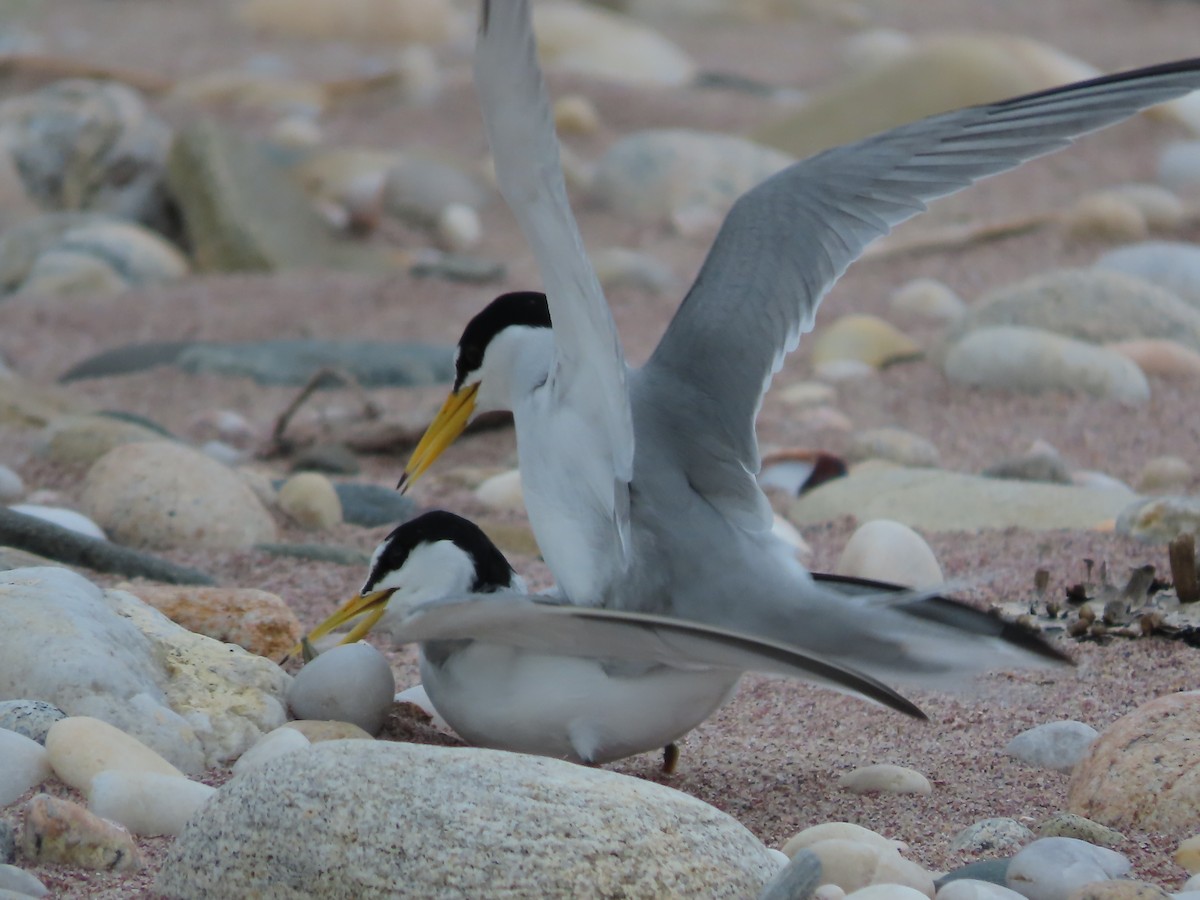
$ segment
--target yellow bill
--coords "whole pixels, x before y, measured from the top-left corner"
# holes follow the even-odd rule
[[[451,393],[415,448],[397,486],[402,494],[424,473],[442,453],[462,433],[475,409],[475,399],[480,383],[474,383]]]
[[[356,642],[365,636],[374,626],[384,614],[393,591],[389,589],[365,594],[357,594],[344,604],[323,622],[310,631],[281,661],[285,661],[296,655],[303,655],[307,661],[311,654],[311,642],[318,640],[344,624],[358,618],[362,619],[345,636],[339,643],[346,644]]]

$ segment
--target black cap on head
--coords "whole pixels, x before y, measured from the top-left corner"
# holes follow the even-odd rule
[[[469,322],[463,332],[458,344],[454,390],[460,390],[468,375],[481,367],[487,347],[495,336],[510,326],[552,327],[546,294],[526,291],[503,294],[495,299]]]
[[[474,593],[484,593],[510,588],[515,572],[504,556],[478,526],[466,519],[444,510],[433,510],[406,522],[394,529],[385,540],[385,549],[376,562],[364,587],[364,593],[384,574],[398,570],[404,565],[412,551],[419,546],[446,540],[452,542],[470,556],[474,564],[475,578],[470,589]]]

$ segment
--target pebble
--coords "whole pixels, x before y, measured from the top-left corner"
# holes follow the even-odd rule
[[[180,778],[184,777],[182,772],[140,741],[104,721],[86,716],[66,717],[55,723],[47,734],[46,747],[49,763],[59,779],[80,791],[86,792],[93,778],[99,773],[111,770],[134,773],[149,773]]]
[[[162,440],[163,435],[143,425],[110,416],[93,414],[60,416],[51,422],[42,434],[37,451],[39,455],[52,462],[74,466],[90,465],[117,446],[142,441]]]
[[[821,862],[821,882],[834,884],[849,893],[872,884],[901,884],[915,888],[931,898],[934,893],[933,879],[921,866],[902,857],[895,848],[883,849],[851,840],[827,839],[810,844],[806,849],[817,856]]]
[[[820,331],[813,342],[812,361],[815,368],[839,360],[849,360],[866,364],[876,369],[895,362],[916,358],[923,353],[915,341],[884,320],[874,316],[861,314],[852,314],[842,316]]]
[[[479,216],[475,209],[463,203],[450,203],[439,212],[435,226],[435,232],[440,248],[453,253],[464,253],[478,246],[482,240],[483,232]]]
[[[523,512],[524,508],[522,482],[519,470],[513,469],[489,477],[475,489],[474,494],[477,499],[491,509],[504,511]]]
[[[1132,869],[1129,860],[1122,854],[1075,839],[1063,837],[1039,838],[1012,857],[1007,870],[1007,886],[1019,892],[1030,900],[1068,900],[1074,890],[1086,884],[1122,877]]]
[[[1160,152],[1158,160],[1157,179],[1163,185],[1173,191],[1186,191],[1200,184],[1200,140],[1182,140],[1167,143]]]
[[[283,726],[264,736],[236,761],[233,767],[233,774],[240,774],[283,754],[306,749],[312,746],[312,742],[299,729]]]
[[[401,220],[418,227],[430,229],[435,228],[439,218],[448,207],[455,206],[477,210],[486,205],[489,197],[478,181],[457,167],[447,162],[419,157],[406,157],[395,164],[388,172],[384,187],[384,205],[387,212]]]
[[[679,285],[679,280],[669,266],[646,253],[622,247],[602,248],[591,254],[592,263],[601,284],[606,290],[627,287],[636,288],[657,295],[676,292]]]
[[[330,740],[346,740],[350,739],[375,740],[374,736],[353,723],[333,720],[316,720],[301,719],[291,721],[280,727],[296,730],[301,733],[312,743],[318,743]]]
[[[142,857],[130,833],[120,825],[104,820],[76,803],[40,793],[30,800],[24,810],[24,826],[21,838],[21,850],[26,859],[40,864],[54,863],[87,869],[114,871],[135,871],[143,866]]]
[[[1149,225],[1140,208],[1131,200],[1117,193],[1105,190],[1087,194],[1077,200],[1064,214],[1063,224],[1069,238],[1076,240],[1097,240],[1113,242],[1124,242],[1144,239],[1149,233]]]
[[[950,847],[951,851],[973,853],[994,852],[1009,853],[1017,850],[1035,838],[1034,832],[1013,818],[997,817],[979,821],[959,831],[951,841]]]
[[[1145,374],[1172,377],[1200,377],[1200,353],[1175,341],[1159,338],[1147,339],[1135,339],[1105,344],[1106,348],[1131,360],[1139,366]]]
[[[1147,543],[1166,544],[1185,533],[1200,534],[1200,497],[1189,495],[1169,495],[1135,500],[1120,511],[1116,518],[1115,530],[1118,534],[1129,535]]]
[[[880,459],[911,467],[928,467],[935,468],[940,465],[940,454],[936,447],[928,440],[904,429],[892,427],[880,427],[861,431],[853,435],[847,445],[846,452],[847,459],[852,462],[868,459]]]
[[[935,555],[924,538],[908,526],[894,520],[876,519],[865,523],[858,527],[847,542],[833,571],[838,574],[918,588],[934,587],[944,583],[943,573]]]
[[[92,780],[87,792],[89,809],[98,816],[122,825],[135,835],[179,835],[187,821],[217,790],[213,787],[183,778],[149,772],[117,771],[112,769],[98,773]]]
[[[136,584],[122,583],[117,588],[127,591],[186,629],[222,642],[233,643],[256,655],[277,660],[288,652],[302,636],[303,629],[295,613],[283,598],[269,592],[248,588],[200,587],[150,584],[141,582]]]
[[[560,135],[568,134],[589,135],[599,130],[600,124],[599,112],[590,98],[580,94],[568,94],[560,97],[553,103],[553,112],[556,129]]]
[[[1124,834],[1085,817],[1066,812],[1058,812],[1040,824],[1036,830],[1038,837],[1069,837],[1079,839],[1098,846],[1111,847],[1124,840]]]
[[[410,497],[399,494],[396,490],[378,485],[349,482],[340,482],[335,485],[343,511],[343,519],[347,523],[370,528],[385,525],[394,525],[412,518],[419,510],[417,503]]]
[[[0,728],[0,808],[10,805],[31,788],[45,781],[51,774],[46,750],[41,744],[21,734]]]
[[[395,679],[386,657],[368,643],[357,643],[332,647],[304,666],[296,676],[288,693],[288,703],[297,718],[346,721],[355,724],[372,734],[378,733],[391,706],[395,692]]]
[[[1115,491],[1099,491],[1073,486],[1003,480],[933,469],[878,467],[868,470],[864,465],[843,478],[837,478],[799,496],[786,511],[788,519],[799,527],[825,522],[849,514],[862,521],[888,517],[926,533],[935,532],[1014,528],[1033,530],[1062,529],[1092,529],[1117,517],[1136,495]]]
[[[823,840],[845,840],[861,843],[883,852],[897,849],[897,843],[876,832],[854,823],[846,822],[827,822],[806,828],[796,834],[783,846],[782,851],[785,855],[792,857],[801,850]]]
[[[1126,183],[1112,187],[1105,192],[1122,197],[1138,208],[1150,229],[1157,232],[1168,232],[1178,230],[1186,221],[1189,214],[1183,202],[1176,194],[1162,186],[1151,183]]]
[[[1117,272],[1142,279],[1169,291],[1194,308],[1200,309],[1200,246],[1184,241],[1147,241],[1116,248],[1100,256],[1092,266],[1096,269]]]
[[[1024,895],[998,884],[974,879],[964,878],[947,882],[937,890],[936,900],[1025,900]]]
[[[341,504],[334,485],[325,475],[315,472],[302,472],[288,478],[278,492],[278,502],[281,510],[304,529],[316,531],[330,529],[343,521]]]
[[[890,305],[893,312],[904,315],[945,322],[953,321],[961,317],[966,311],[966,305],[956,292],[944,283],[932,278],[917,278],[896,289],[891,296]]]
[[[1007,755],[1029,765],[1069,773],[1087,754],[1090,747],[1100,733],[1095,728],[1082,722],[1071,720],[1062,720],[1038,725],[1021,733],[1008,742],[1003,752]]]
[[[15,860],[16,854],[16,840],[13,831],[12,825],[6,821],[0,820],[0,864],[10,864]]]
[[[361,470],[358,456],[347,445],[337,442],[324,442],[311,445],[294,454],[291,463],[291,470],[295,472],[306,471],[340,475],[357,475]]]
[[[249,449],[260,437],[258,429],[241,413],[235,410],[218,408],[203,410],[190,417],[185,426],[184,431],[191,440],[198,442],[217,440],[241,449]]]
[[[929,900],[929,895],[917,889],[903,885],[891,883],[882,883],[867,886],[846,894],[846,898],[854,900]]]
[[[820,883],[821,875],[821,866],[819,858],[809,851],[799,850],[758,894],[756,900],[799,900],[811,897]]]
[[[538,53],[544,66],[629,85],[678,88],[690,83],[696,72],[695,64],[682,49],[648,26],[628,16],[576,2],[538,5],[533,10],[534,30],[538,36]]]
[[[73,510],[60,507],[55,507],[25,503],[14,505],[8,508],[16,512],[21,513],[95,539],[102,540],[107,539],[103,529],[88,517]]]
[[[1176,863],[1191,875],[1195,875],[1200,872],[1200,835],[1195,835],[1180,842],[1173,856]]]
[[[985,468],[981,474],[987,477],[1055,484],[1072,484],[1071,468],[1056,449],[1048,445],[1031,447],[1024,455],[1002,460]]]
[[[971,331],[949,349],[944,359],[944,372],[950,381],[957,385],[1034,393],[1046,390],[1074,391],[1119,402],[1131,406],[1141,405],[1150,399],[1150,386],[1140,368],[1128,359],[1104,348],[1035,328],[1008,326],[994,326]]]
[[[7,864],[0,864],[0,890],[10,891],[17,895],[32,897],[40,897],[45,896],[50,892],[40,880],[30,873],[16,866]]]
[[[116,220],[108,220],[82,224],[63,233],[50,252],[79,254],[101,261],[111,268],[124,282],[132,286],[154,285],[180,280],[188,274],[190,268],[186,258],[178,249],[155,232],[133,223]],[[33,280],[38,266],[36,262],[28,280]]]
[[[853,359],[831,359],[815,365],[812,373],[818,378],[834,383],[861,379],[869,377],[877,372],[877,368],[865,361]]]
[[[12,469],[7,466],[0,464],[0,503],[10,503],[20,499],[25,493],[25,485],[20,476]]]
[[[754,897],[779,870],[779,863],[756,838],[732,818],[681,792],[640,779],[541,757],[472,748],[432,747],[388,741],[338,741],[277,758],[225,783],[168,850],[155,888],[171,900],[236,896],[264,893],[365,897],[403,885],[406,895],[427,896],[445,892],[447,883],[462,897],[487,897],[502,883],[512,896],[547,897],[574,896],[594,885],[604,885],[606,893],[631,897],[662,895],[664,884],[681,897]],[[320,814],[298,817],[297,803]]]
[[[834,884],[822,884],[812,894],[813,900],[844,900],[846,893],[842,888]]]
[[[1200,806],[1200,786],[1188,774],[1196,768],[1195,735],[1200,728],[1200,692],[1170,693],[1148,701],[1109,725],[1093,743],[1087,756],[1076,766],[1068,786],[1066,810],[1118,829],[1187,833],[1195,829],[1195,809]]]
[[[662,223],[682,214],[692,216],[708,214],[719,222],[740,195],[793,162],[792,157],[732,135],[680,129],[659,129],[633,132],[614,143],[597,164],[590,192],[592,199],[624,218],[639,222]]]
[[[22,735],[44,745],[46,736],[51,726],[57,721],[66,717],[66,713],[52,704],[37,700],[15,699],[0,702],[0,729],[6,729]]]
[[[84,478],[80,502],[85,511],[100,524],[115,542],[143,548],[197,547],[215,549],[238,549],[277,539],[276,523],[250,488],[232,470],[186,445],[162,441],[152,441],[118,446],[96,461]]]
[[[856,794],[871,793],[918,794],[927,795],[932,793],[932,787],[927,778],[919,772],[910,768],[892,764],[875,764],[858,768],[839,777],[838,782],[839,787]]]

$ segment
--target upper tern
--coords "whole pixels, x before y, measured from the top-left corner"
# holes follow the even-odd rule
[[[989,653],[1007,648],[986,622],[917,597],[874,606],[870,615],[814,581],[772,531],[770,507],[756,480],[760,461],[754,425],[764,391],[785,357],[811,327],[820,300],[867,244],[924,209],[927,202],[1071,143],[1072,138],[1126,118],[1140,109],[1200,89],[1200,59],[1165,64],[934,116],[825,152],[785,168],[739,198],[726,217],[699,273],[649,361],[638,370],[627,367],[612,318],[568,203],[550,104],[536,57],[528,0],[485,1],[473,68],[498,183],[537,260],[546,294],[520,293],[498,298],[466,326],[458,346],[453,391],[414,452],[401,479],[402,489],[417,479],[478,411],[510,409],[514,416],[525,503],[532,529],[560,590],[573,603],[679,617],[780,640],[881,677],[951,685],[966,671],[1010,665],[1024,656]]]
[[[601,764],[668,745],[706,719],[733,693],[741,673],[751,670],[800,678],[850,691],[918,718],[925,718],[916,706],[876,680],[798,649],[701,624],[642,614],[568,605],[551,597],[527,595],[524,583],[484,533],[472,523],[446,511],[432,511],[399,526],[376,548],[362,590],[307,636],[312,641],[351,621],[359,620],[342,642],[355,641],[372,629],[388,633],[396,644],[419,642],[422,683],[436,710],[462,737],[477,745]]]

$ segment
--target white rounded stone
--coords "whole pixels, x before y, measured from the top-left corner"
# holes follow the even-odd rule
[[[933,897],[934,891],[932,876],[916,863],[903,858],[895,848],[882,848],[853,840],[827,839],[811,844],[806,848],[820,859],[822,880],[836,885],[849,893],[872,884],[895,883],[915,888],[928,897]]]
[[[1037,840],[1022,849],[1010,861],[1006,876],[1007,886],[1031,900],[1067,900],[1074,890],[1086,884],[1120,878],[1131,870],[1130,861],[1122,854],[1072,838],[1050,837]]]
[[[1146,238],[1150,229],[1144,215],[1134,202],[1112,191],[1101,191],[1083,196],[1066,212],[1063,222],[1069,237],[1078,240],[1132,241]]]
[[[312,744],[306,735],[294,728],[283,726],[262,737],[234,763],[233,770],[234,774],[239,774],[283,754],[309,748]]]
[[[436,225],[436,233],[440,246],[447,251],[458,253],[466,252],[478,246],[482,239],[482,225],[478,214],[474,208],[462,203],[451,203],[442,209],[437,218]]]
[[[874,764],[855,769],[842,775],[838,780],[838,786],[853,793],[907,793],[927,795],[933,791],[927,778],[919,772],[907,767],[891,764]]]
[[[1139,209],[1150,229],[1154,231],[1173,231],[1184,224],[1188,216],[1188,212],[1183,202],[1175,193],[1159,185],[1148,183],[1127,183],[1111,187],[1107,192],[1123,198]]]
[[[864,523],[853,534],[843,550],[834,570],[837,574],[891,583],[916,588],[930,588],[944,583],[944,576],[934,553],[922,536],[908,526],[892,520],[880,519]]]
[[[140,741],[103,721],[85,716],[76,716],[59,720],[52,725],[46,737],[46,749],[51,767],[58,778],[78,790],[86,792],[95,776],[104,771],[157,774],[179,778],[185,778],[182,772]]]
[[[1171,190],[1186,190],[1200,184],[1200,141],[1189,140],[1171,142],[1164,147],[1159,155],[1157,174],[1158,181]]]
[[[817,887],[813,894],[814,900],[843,900],[846,896],[846,891],[836,884],[824,884]]]
[[[395,692],[395,679],[386,658],[370,644],[358,643],[336,646],[321,654],[301,670],[294,679],[288,695],[288,702],[297,718],[334,720],[354,723],[371,734],[377,734],[392,703]]]
[[[966,308],[964,301],[949,286],[938,280],[931,278],[918,278],[904,284],[893,293],[890,301],[891,307],[895,312],[940,321],[953,321],[962,316]]]
[[[974,879],[963,878],[954,880],[943,884],[936,894],[936,900],[1025,900],[1024,896],[1006,887],[990,882]]]
[[[7,466],[0,464],[0,502],[8,503],[17,500],[25,494],[25,486],[20,476],[12,469]]]
[[[489,477],[474,490],[476,498],[492,509],[518,512],[524,510],[521,474],[517,468]]]
[[[781,848],[788,857],[793,856],[801,850],[823,840],[847,840],[863,844],[884,852],[897,849],[896,842],[891,840],[876,832],[854,823],[846,822],[828,822],[808,827],[795,835]]]
[[[108,539],[102,528],[85,515],[70,509],[34,504],[18,504],[8,507],[16,512],[31,516],[86,536],[102,540]]]
[[[44,897],[50,892],[41,881],[31,873],[14,865],[2,864],[0,868],[0,897],[4,900],[17,900],[17,897]],[[6,892],[13,892],[11,896]]]
[[[580,94],[570,94],[560,97],[555,101],[553,109],[555,124],[559,134],[591,134],[599,130],[600,120],[598,110],[590,98]]]
[[[883,883],[866,886],[846,895],[847,900],[928,900],[928,895],[914,888],[903,885],[888,883]]]
[[[183,778],[154,773],[109,770],[98,773],[92,780],[88,793],[88,807],[93,813],[122,825],[136,835],[179,835],[187,821],[217,790],[213,787]]]
[[[1079,721],[1065,720],[1041,724],[1025,731],[1013,738],[1004,748],[1005,754],[1027,764],[1062,772],[1071,772],[1077,763],[1087,755],[1088,750],[1099,734],[1095,728]]]
[[[28,790],[46,780],[52,774],[47,752],[41,744],[19,733],[5,729],[0,729],[0,809],[14,802]]]
[[[1160,493],[1183,492],[1195,476],[1195,471],[1190,463],[1178,456],[1160,456],[1147,461],[1135,481],[1138,491],[1142,493]]]

